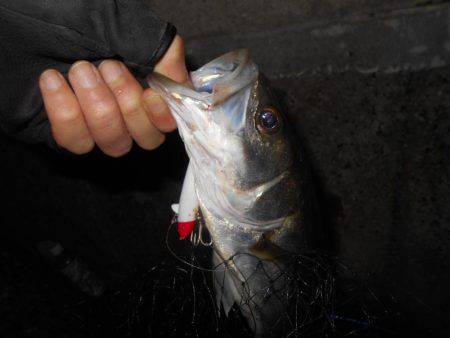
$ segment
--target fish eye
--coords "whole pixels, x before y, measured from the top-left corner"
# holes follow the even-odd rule
[[[266,134],[273,134],[279,130],[281,123],[281,117],[278,111],[272,108],[263,108],[257,116],[256,121],[257,126],[260,131]]]

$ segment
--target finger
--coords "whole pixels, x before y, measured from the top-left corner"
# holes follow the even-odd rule
[[[78,100],[63,76],[57,70],[49,69],[42,73],[39,80],[39,84],[42,94],[45,107],[55,141],[62,147],[73,153],[79,154],[83,154],[91,151],[94,146],[94,141],[85,122]]]
[[[184,43],[180,36],[176,35],[170,46],[160,61],[155,66],[155,71],[168,77],[175,81],[182,83],[186,82],[188,79],[188,75],[185,63]],[[161,97],[155,93],[152,89],[146,89],[143,94],[143,101],[150,119],[159,130],[167,132],[175,129],[176,125],[175,121],[170,113],[169,109]]]
[[[176,122],[171,114],[170,110],[162,98],[155,92],[149,88],[143,92],[142,97],[142,101],[144,102],[144,106],[150,120],[160,131],[164,132],[168,132],[173,131],[176,127]]]
[[[69,80],[78,99],[90,132],[98,146],[104,153],[113,157],[118,157],[123,155],[131,149],[132,143],[131,137],[128,133],[117,103],[114,96],[105,83],[96,67],[87,61],[79,61],[73,65],[69,72]]]
[[[128,70],[123,63],[113,60],[106,60],[99,65],[99,70],[103,78],[113,94],[119,106],[126,125],[129,132],[138,145],[145,149],[150,150],[155,149],[164,142],[165,137],[150,121],[142,104],[142,94],[143,90],[141,86],[134,77]]]
[[[155,66],[154,71],[166,76],[177,82],[182,83],[186,82],[188,79],[188,74],[185,62],[185,54],[184,43],[182,39],[179,35],[176,35],[168,49],[164,55],[161,59]]]

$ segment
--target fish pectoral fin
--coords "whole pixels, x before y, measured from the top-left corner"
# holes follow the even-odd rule
[[[269,231],[268,233],[263,234],[256,244],[250,247],[250,252],[255,256],[263,260],[267,260],[272,261],[281,256],[285,255],[286,251],[282,248],[272,242],[271,239],[273,236],[273,231]]]
[[[234,281],[234,277],[232,273],[226,263],[220,257],[215,251],[213,254],[213,263],[216,268],[213,273],[214,275],[214,282],[216,298],[216,304],[219,310],[220,315],[220,308],[222,307],[226,316],[228,316],[229,313],[234,304],[235,303],[239,305],[242,299],[241,294],[237,289]]]

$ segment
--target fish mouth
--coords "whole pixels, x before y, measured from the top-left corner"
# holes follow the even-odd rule
[[[212,111],[221,104],[235,94],[256,80],[258,73],[257,67],[250,59],[248,50],[244,49],[238,49],[225,54],[209,62],[195,71],[190,72],[190,78],[186,83],[182,84],[176,82],[159,73],[154,73],[148,76],[147,80],[150,87],[163,97],[171,109],[172,113],[182,121],[179,122],[192,123],[192,114],[202,114],[202,111]]]
[[[151,88],[161,95],[169,107],[177,123],[180,134],[191,158],[206,158],[219,160],[239,151],[242,141],[239,135],[245,127],[245,118],[253,83],[256,83],[258,76],[257,66],[251,61],[248,50],[240,49],[225,54],[209,62],[195,71],[190,72],[190,80],[182,85],[156,72],[148,76],[147,80]]]
[[[232,51],[217,58],[206,64],[197,70],[192,72],[190,77],[194,88],[197,92],[205,92],[211,94],[211,104],[216,105],[225,100],[239,91],[253,81],[258,74],[258,70],[256,66],[250,59],[248,50],[243,49]]]

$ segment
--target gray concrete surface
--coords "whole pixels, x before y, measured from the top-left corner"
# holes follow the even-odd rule
[[[450,58],[450,41],[449,22],[450,4],[446,1],[416,1],[412,0],[392,1],[257,1],[233,1],[203,2],[194,4],[170,1],[152,1],[160,15],[178,26],[180,34],[185,38],[188,54],[194,64],[202,64],[215,56],[234,48],[248,48],[266,75],[273,78],[290,78],[308,74],[345,72],[354,70],[363,73],[385,72],[390,73],[407,70],[429,69],[448,65]]]

